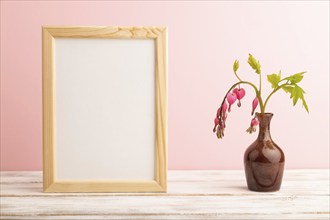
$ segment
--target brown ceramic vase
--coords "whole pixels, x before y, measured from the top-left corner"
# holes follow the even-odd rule
[[[247,149],[244,156],[245,173],[247,182],[248,189],[253,191],[264,192],[268,192],[277,191],[280,189],[283,175],[285,159],[284,154],[280,147],[272,140],[270,133],[270,122],[273,116],[273,113],[256,113],[257,117],[259,121],[259,133],[258,137]]]

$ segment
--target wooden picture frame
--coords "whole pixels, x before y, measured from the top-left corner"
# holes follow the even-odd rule
[[[42,28],[43,98],[43,192],[166,192],[167,188],[167,28],[163,27],[104,27],[48,26]],[[79,59],[85,44],[91,51],[93,47],[93,41],[97,41],[111,48],[118,44],[110,43],[111,39],[122,43],[134,41],[138,46],[128,43],[134,48],[140,48],[133,53],[144,54],[143,48],[144,42],[153,42],[148,44],[148,50],[155,54],[153,60],[147,61],[154,64],[154,77],[149,81],[149,75],[143,76],[148,82],[155,83],[144,87],[144,82],[139,82],[139,88],[147,87],[150,89],[138,94],[137,101],[143,100],[143,94],[149,94],[151,90],[155,92],[148,99],[147,104],[142,106],[152,105],[150,112],[154,112],[154,117],[147,123],[152,123],[153,129],[147,129],[141,134],[145,134],[144,139],[149,143],[154,143],[153,148],[146,148],[145,152],[151,152],[154,159],[150,158],[154,166],[148,170],[148,175],[153,168],[153,178],[144,178],[130,177],[130,173],[135,174],[134,167],[139,165],[144,159],[143,155],[134,162],[130,162],[134,157],[130,155],[130,160],[124,162],[132,170],[127,173],[125,178],[112,178],[106,168],[98,169],[97,166],[103,166],[97,158],[103,156],[100,152],[91,148],[100,146],[92,144],[88,145],[86,140],[94,141],[92,135],[85,130],[79,135],[81,121],[85,122],[84,108],[74,111],[80,107],[75,106],[76,102],[84,102],[87,97],[81,97],[72,91],[67,84],[77,87],[81,83],[78,91],[85,93],[83,83],[88,83],[94,79],[84,71],[85,80],[81,80],[79,75],[74,73],[76,77],[69,77],[75,64],[62,57],[71,53],[70,51],[76,50],[76,55],[72,54],[70,59]],[[109,150],[103,154],[111,155],[123,146],[112,146],[111,142],[104,130],[110,134],[112,128],[93,130],[93,136],[103,132],[107,148],[96,148]],[[127,127],[119,123],[115,124],[113,131],[119,129],[132,132],[127,134],[127,140],[134,137],[134,132],[141,129],[138,125],[134,124]],[[85,146],[85,157],[91,154],[91,158],[82,160],[78,164],[79,153],[75,154],[80,143]],[[86,106],[91,111],[96,110],[90,115],[102,123],[108,119],[98,118],[97,106],[92,107]],[[106,101],[109,94],[113,98],[116,93],[115,88],[122,88],[113,84],[113,92],[108,92],[95,97],[103,96]],[[90,72],[90,74],[98,74],[98,66],[90,63],[100,59],[88,62],[87,68],[94,65],[95,71]],[[102,169],[107,171],[102,171],[108,178],[102,178],[102,172],[94,178],[95,172]],[[133,64],[141,68],[141,73],[134,73],[134,77],[138,74],[143,75],[143,65],[139,65],[139,61]],[[111,75],[111,70],[105,74],[101,73],[94,78]],[[64,103],[63,99],[71,96],[75,98]],[[80,114],[83,115],[74,122],[72,118]],[[76,163],[85,168],[77,171]],[[69,148],[74,148],[68,156],[62,152],[69,152]],[[124,60],[122,67],[131,65]],[[119,176],[124,172],[117,166]],[[124,105],[131,106],[130,102],[123,101]],[[83,56],[94,53],[88,50]],[[147,169],[147,165],[140,165],[143,174],[143,166]],[[87,63],[79,60],[81,66]],[[68,49],[60,49],[59,44]],[[119,55],[124,58],[129,53]],[[76,42],[76,45],[70,46],[71,42]],[[132,92],[133,97],[135,92],[141,89],[137,89]],[[148,142],[148,135],[153,138]],[[98,82],[107,81],[100,78]],[[109,160],[104,160],[105,163],[110,164]],[[94,162],[99,164],[92,168]],[[145,118],[151,118],[146,113]],[[126,153],[120,154],[125,158]],[[110,53],[116,49],[109,49]],[[118,73],[115,77],[122,77]],[[99,144],[103,140],[97,139]],[[130,145],[126,147],[134,150]],[[96,154],[93,161],[92,154]],[[95,55],[100,57],[96,50]],[[117,107],[118,102],[112,105]],[[79,142],[80,138],[86,141]],[[136,59],[141,59],[139,54]],[[108,86],[105,91],[110,91]],[[93,85],[97,91],[97,85]],[[143,107],[139,111],[143,113]],[[117,120],[114,116],[111,120]],[[68,139],[71,143],[65,143]],[[106,48],[102,46],[99,50]],[[110,66],[105,68],[116,68]],[[145,146],[141,144],[141,149]],[[89,178],[81,177],[84,175]],[[66,146],[61,148],[62,144]],[[138,77],[134,78],[139,81]]]

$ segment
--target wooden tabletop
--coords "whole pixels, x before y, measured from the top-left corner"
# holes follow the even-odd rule
[[[1,219],[301,219],[330,219],[329,189],[329,170],[285,170],[281,191],[269,193],[260,193],[248,191],[246,187],[244,171],[168,171],[168,193],[42,193],[42,172],[1,172]]]

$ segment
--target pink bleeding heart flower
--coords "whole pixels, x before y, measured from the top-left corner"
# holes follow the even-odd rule
[[[254,117],[251,121],[250,126],[246,131],[251,134],[252,133],[256,131],[256,127],[259,125],[259,121],[255,118]]]
[[[214,120],[214,125],[213,132],[217,131],[216,130],[216,128],[219,124],[219,120],[217,116]]]
[[[259,102],[257,97],[253,100],[252,105],[252,111],[251,115],[253,115],[255,110],[258,105]]]
[[[225,100],[220,108],[218,108],[216,117],[218,118],[223,117],[224,117],[225,113],[226,115],[227,107],[227,102],[226,104]]]
[[[226,112],[227,110],[227,105],[226,101],[224,101],[221,106],[217,111],[217,115],[215,119],[214,120],[214,125],[213,132],[216,132],[218,138],[222,138],[224,135],[224,128],[226,127],[225,123],[227,116]]]
[[[225,100],[222,105],[222,110],[223,114],[226,113],[227,109],[227,104]]]
[[[239,106],[237,107],[241,107],[241,103],[240,101],[245,95],[245,90],[242,88],[235,88],[233,91],[233,93],[235,93],[237,97],[238,101],[237,105]]]
[[[223,113],[221,120],[221,121],[223,124],[224,129],[226,126],[225,121],[226,123],[227,115],[226,113]]]
[[[216,118],[214,120],[214,125],[213,132],[216,132],[217,137],[220,138],[224,137],[224,130],[226,126],[225,123],[227,117],[226,110],[227,108],[227,104],[225,103],[218,109]]]
[[[222,120],[222,119],[219,121],[219,125],[216,127],[215,131],[216,129],[216,134],[218,138],[220,138],[224,137],[225,121]]]
[[[235,93],[237,97],[238,100],[241,100],[245,95],[245,90],[242,88],[235,88],[233,91],[233,93]]]
[[[259,121],[255,118],[254,117],[251,121],[251,126],[254,126],[255,127],[259,125]]]
[[[235,93],[228,93],[226,97],[229,105],[228,112],[232,111],[231,110],[231,106],[237,99],[237,97]]]

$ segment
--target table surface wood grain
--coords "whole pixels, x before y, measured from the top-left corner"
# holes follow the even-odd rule
[[[330,195],[329,176],[329,170],[285,170],[281,191],[266,193],[249,192],[246,187],[244,172],[240,170],[230,171],[168,171],[168,193],[42,193],[42,172],[1,172],[1,219],[257,219],[330,219],[329,202]]]

